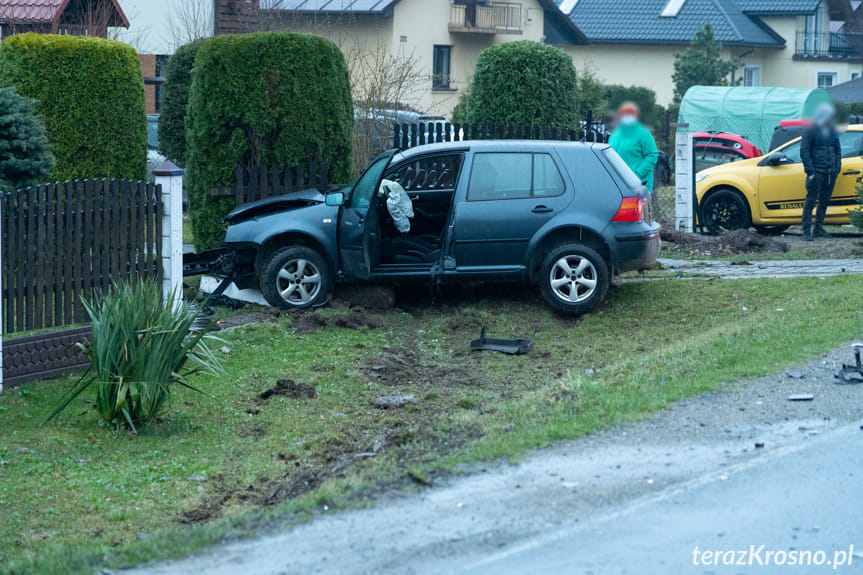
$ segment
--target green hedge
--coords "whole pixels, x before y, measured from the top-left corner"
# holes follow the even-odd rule
[[[192,80],[192,70],[198,50],[204,40],[198,40],[179,47],[169,61],[167,69],[158,129],[159,135],[159,148],[163,155],[179,166],[185,166],[186,160],[186,147],[187,135],[185,126],[190,89]]]
[[[187,169],[190,209],[196,244],[199,249],[215,247],[222,241],[224,229],[222,218],[235,206],[232,199],[207,197],[206,190],[211,187],[233,185],[235,167],[262,164],[293,165],[303,161],[325,161],[330,164],[332,182],[346,182],[351,174],[353,111],[348,70],[344,57],[335,44],[323,38],[304,34],[263,32],[243,35],[220,36],[208,39],[199,48],[193,69],[187,120]]]
[[[145,178],[147,170],[147,132],[143,77],[140,64],[134,49],[123,43],[99,38],[34,34],[23,34],[5,39],[0,50],[0,87],[14,86],[19,94],[37,100],[36,111],[44,116],[46,129],[57,161],[53,176],[57,180],[83,178]]]
[[[616,111],[624,102],[634,102],[640,109],[643,123],[647,125],[654,126],[657,120],[656,109],[656,95],[654,90],[642,86],[605,85],[605,97],[609,110]]]
[[[483,51],[478,58],[467,105],[468,122],[535,126],[574,128],[578,127],[577,86],[577,75],[571,59],[562,49],[532,41],[520,41],[491,46]]]

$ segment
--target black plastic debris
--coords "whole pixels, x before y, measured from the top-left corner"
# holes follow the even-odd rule
[[[208,330],[213,320],[214,315],[215,315],[213,310],[207,306],[201,306],[191,302],[188,306],[190,310],[197,312],[195,319],[190,327],[190,331],[197,333]]]
[[[533,347],[533,339],[508,339],[490,338],[486,337],[486,328],[484,325],[481,331],[480,338],[471,342],[471,351],[483,351],[481,350],[496,351],[513,355],[522,355],[530,353]]]
[[[843,365],[839,372],[835,377],[834,382],[840,384],[858,384],[863,383],[863,362],[861,362],[861,350],[863,350],[863,343],[855,343],[851,345],[854,350],[855,360],[855,365]]]

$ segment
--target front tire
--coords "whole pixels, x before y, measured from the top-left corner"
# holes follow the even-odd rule
[[[281,248],[273,253],[262,266],[259,278],[262,295],[271,306],[286,310],[293,309],[301,310],[320,306],[326,303],[332,286],[332,275],[326,259],[318,252],[310,248],[299,246]]]
[[[553,249],[544,260],[540,272],[540,287],[543,297],[552,308],[562,313],[578,315],[587,313],[597,308],[605,298],[610,284],[610,274],[608,265],[602,256],[590,247],[580,244],[566,244]]]
[[[703,203],[701,209],[701,220],[708,231],[713,234],[719,234],[725,231],[741,229],[748,229],[751,225],[751,215],[748,203],[740,192],[730,189],[721,189],[710,194]]]

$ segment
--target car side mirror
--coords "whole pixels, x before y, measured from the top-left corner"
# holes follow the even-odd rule
[[[774,152],[768,156],[767,163],[772,166],[776,166],[788,163],[788,158],[784,153],[780,152]]]
[[[337,192],[326,195],[325,202],[327,206],[335,207],[339,207],[343,205],[345,201],[345,197],[344,193],[340,192]]]

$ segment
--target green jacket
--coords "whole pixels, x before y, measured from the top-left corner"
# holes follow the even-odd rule
[[[635,123],[628,125],[619,125],[610,137],[609,144],[621,157],[624,161],[642,181],[646,181],[648,189],[653,193],[654,181],[654,170],[659,157],[659,153],[653,137],[647,128],[640,123]]]

